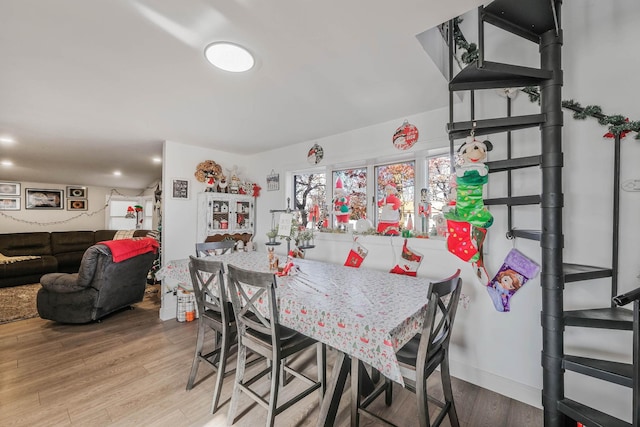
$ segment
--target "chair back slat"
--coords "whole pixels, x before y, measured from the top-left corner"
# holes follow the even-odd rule
[[[450,339],[454,321],[462,286],[462,281],[460,277],[460,270],[458,269],[455,274],[447,278],[437,282],[432,282],[429,287],[429,301],[427,311],[425,315],[417,359],[418,363],[425,361],[439,351],[443,350],[447,350]]]
[[[195,244],[196,254],[197,257],[212,255],[220,254],[232,251],[235,246],[236,242],[232,240],[225,240],[218,242],[209,242],[197,243]]]
[[[190,255],[189,268],[193,288],[199,313],[203,315],[207,309],[219,313],[224,324],[230,321],[230,313],[226,303],[227,299],[223,276],[223,266],[222,262],[208,259],[201,259]]]
[[[275,343],[279,338],[279,328],[278,311],[275,290],[276,285],[274,273],[267,273],[250,271],[228,264],[228,273],[229,289],[240,336],[244,337],[248,329],[266,335],[271,335]],[[268,316],[263,315],[259,309],[257,304],[264,305],[268,310]]]

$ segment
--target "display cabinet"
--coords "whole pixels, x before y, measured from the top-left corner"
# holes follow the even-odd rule
[[[204,242],[207,237],[212,235],[223,234],[246,233],[255,234],[255,198],[249,195],[229,194],[225,193],[206,192],[198,194],[197,242]]]

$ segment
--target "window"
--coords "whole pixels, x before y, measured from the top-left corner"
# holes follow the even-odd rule
[[[413,223],[415,188],[415,161],[404,162],[377,166],[375,167],[376,185],[377,214],[378,232],[383,233],[392,234],[409,225],[409,217]]]
[[[450,157],[448,154],[429,157],[427,160],[428,165],[427,170],[428,192],[426,200],[431,210],[429,218],[429,233],[432,235],[438,235],[438,224],[441,228],[444,222],[443,211],[449,201],[449,197],[451,180],[451,164]]]
[[[367,172],[366,168],[338,170],[333,172],[333,185],[334,191],[333,208],[335,213],[334,226],[347,223],[354,224],[358,219],[367,218],[367,199],[366,195],[367,181]],[[349,214],[342,216],[338,213],[341,209]]]
[[[327,216],[326,195],[326,175],[323,173],[308,173],[304,174],[294,174],[294,210],[302,210],[307,214],[301,216],[302,225],[306,227],[309,222],[314,222],[317,224],[321,224]]]
[[[444,223],[443,211],[449,202],[452,168],[449,154],[440,150],[437,154],[419,159],[408,159],[391,163],[333,170],[328,169],[326,174],[317,172],[293,174],[294,204],[291,208],[307,212],[300,218],[305,227],[312,219],[318,225],[335,229],[348,230],[360,219],[371,219],[378,234],[400,234],[403,229],[411,227],[416,233],[438,235],[438,226],[442,227]]]

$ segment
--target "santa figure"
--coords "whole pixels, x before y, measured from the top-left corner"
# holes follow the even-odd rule
[[[385,196],[378,201],[378,207],[381,208],[378,221],[377,232],[386,235],[400,235],[399,226],[401,201],[397,195],[397,189],[395,183],[388,183],[385,187]]]
[[[350,204],[350,198],[347,193],[343,186],[342,180],[338,177],[336,181],[336,186],[334,192],[333,204],[334,208],[334,213],[338,226],[344,225],[348,224],[351,211],[349,206]]]

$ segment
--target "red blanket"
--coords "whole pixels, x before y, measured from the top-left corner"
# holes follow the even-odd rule
[[[135,256],[149,252],[157,253],[159,246],[159,244],[156,239],[150,238],[143,238],[139,239],[126,239],[114,240],[99,242],[107,246],[111,250],[112,256],[115,263],[131,258]]]

